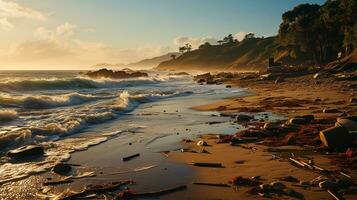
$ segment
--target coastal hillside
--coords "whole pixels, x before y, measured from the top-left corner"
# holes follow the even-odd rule
[[[282,19],[277,36],[265,38],[257,38],[251,33],[246,35],[246,37],[241,41],[234,40],[231,34],[214,44],[204,43],[197,49],[192,50],[190,43],[180,48],[183,55],[175,59],[163,62],[158,65],[157,69],[162,70],[203,70],[207,71],[216,70],[245,70],[249,69],[260,70],[264,70],[268,65],[268,58],[273,57],[274,61],[284,66],[309,66],[313,65],[324,66],[328,66],[332,62],[340,60],[348,57],[350,58],[357,46],[357,24],[355,19],[357,18],[357,1],[353,0],[338,0],[332,1],[328,0],[323,5],[311,4],[301,4],[282,14]]]
[[[125,66],[131,68],[145,69],[149,69],[153,68],[157,66],[162,62],[172,59],[174,55],[174,57],[177,57],[181,54],[177,52],[171,52],[173,53],[168,53],[164,55],[151,58],[142,60],[138,62],[132,63]]]
[[[223,69],[227,70],[236,68],[237,67],[244,68],[248,66],[255,69],[260,69],[267,65],[269,56],[277,49],[278,45],[276,41],[277,37],[270,37],[268,38],[252,38],[246,39],[241,42],[235,42],[219,45],[212,45],[208,44],[202,45],[196,50],[185,53],[178,58],[163,62],[158,65],[157,69],[164,69],[173,70],[177,69],[184,70],[201,70],[202,68],[210,70],[219,70]]]

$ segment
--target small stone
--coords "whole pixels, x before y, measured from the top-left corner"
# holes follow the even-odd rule
[[[55,165],[52,169],[53,172],[61,175],[68,175],[66,174],[70,173],[71,169],[72,169],[71,165],[63,163],[59,163]]]
[[[286,177],[282,177],[280,180],[288,182],[292,182],[296,183],[300,181],[296,178],[292,176],[284,176]]]
[[[337,109],[331,109],[325,108],[327,109],[323,109],[323,113],[338,113],[341,112]]]
[[[197,146],[208,146],[208,143],[206,141],[202,140],[201,140],[197,142]]]
[[[274,190],[282,190],[286,187],[282,182],[278,181],[273,181],[275,182],[271,182],[270,184]]]
[[[247,121],[249,121],[255,118],[253,116],[240,114],[240,115],[237,116],[236,119],[238,122]]]
[[[271,185],[269,184],[263,184],[259,185],[259,188],[263,190],[269,190],[273,189]]]

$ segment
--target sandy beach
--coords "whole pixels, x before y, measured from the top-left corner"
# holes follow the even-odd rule
[[[170,159],[183,163],[201,162],[208,163],[220,163],[224,166],[220,168],[201,167],[191,166],[196,172],[192,179],[193,182],[210,183],[228,183],[235,177],[241,176],[247,178],[259,176],[262,183],[269,183],[283,180],[284,177],[293,176],[297,180],[293,182],[282,181],[287,190],[292,189],[300,194],[300,197],[278,194],[268,197],[275,199],[289,199],[293,198],[310,199],[335,199],[327,191],[316,186],[301,187],[300,183],[311,181],[323,174],[290,163],[288,159],[290,157],[313,159],[315,163],[324,169],[332,171],[346,169],[352,180],[356,181],[357,175],[355,161],[347,169],[336,163],[332,156],[326,154],[322,151],[317,152],[317,148],[309,145],[283,145],[279,144],[274,147],[262,144],[250,143],[234,146],[227,144],[218,144],[217,134],[208,134],[197,140],[186,144],[186,149],[194,149],[195,154],[189,151],[183,153],[177,152],[169,154]],[[193,108],[201,111],[218,110],[223,113],[254,113],[268,111],[282,115],[289,118],[301,115],[313,114],[317,119],[335,118],[343,113],[356,114],[356,105],[351,103],[350,99],[355,97],[354,91],[347,89],[348,83],[337,82],[330,80],[315,81],[310,74],[302,77],[292,78],[280,83],[269,81],[251,82],[239,80],[229,81],[233,86],[247,87],[251,94],[244,97],[223,100],[213,104],[198,106]],[[262,198],[257,195],[253,195],[248,191],[253,188],[249,186],[222,187],[202,185],[191,185],[192,199],[249,199]],[[196,146],[198,140],[205,140],[209,146]],[[337,113],[324,113],[323,109],[338,109]],[[346,194],[344,199],[355,199],[355,194]],[[204,149],[209,153],[195,153]]]

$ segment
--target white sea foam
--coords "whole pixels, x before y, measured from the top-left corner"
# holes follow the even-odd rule
[[[5,106],[10,106],[28,108],[36,109],[47,108],[76,105],[86,102],[94,100],[102,99],[113,98],[113,96],[96,96],[89,94],[82,94],[75,92],[61,95],[52,95],[54,96],[47,95],[28,95],[18,96],[12,95],[5,93],[0,93],[0,105]]]
[[[15,110],[11,109],[0,109],[0,122],[5,122],[14,120],[18,118],[18,114]]]

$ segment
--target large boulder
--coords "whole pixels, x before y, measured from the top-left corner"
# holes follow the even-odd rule
[[[323,145],[330,148],[345,148],[349,147],[352,143],[353,139],[353,136],[345,127],[339,126],[335,127],[332,127],[321,131],[320,134],[320,139]]]
[[[36,145],[27,145],[29,146],[24,146],[14,150],[10,150],[7,154],[10,158],[17,159],[23,159],[33,157],[41,156],[44,154],[44,150],[42,146]]]

